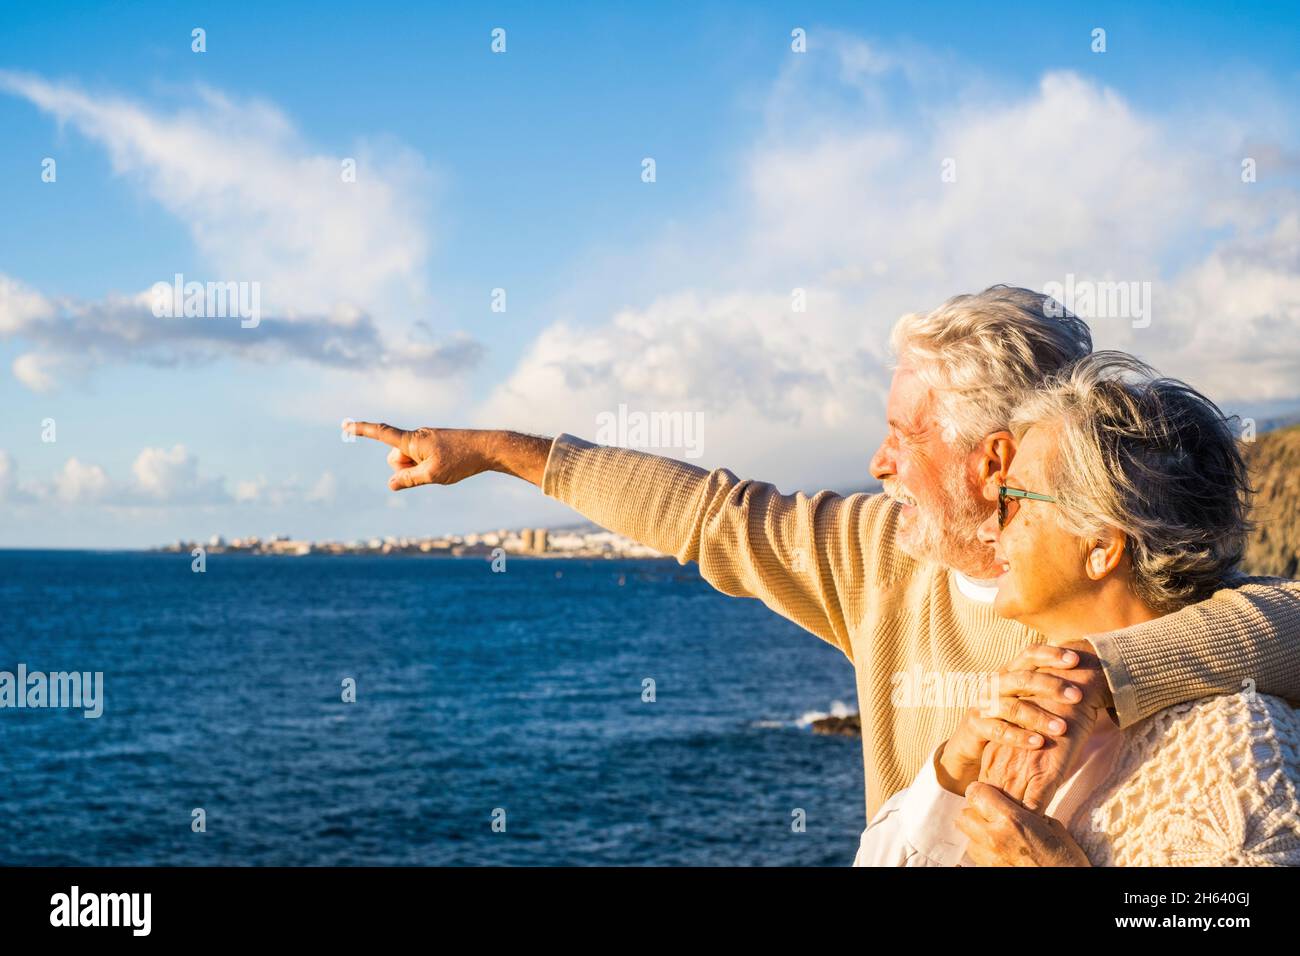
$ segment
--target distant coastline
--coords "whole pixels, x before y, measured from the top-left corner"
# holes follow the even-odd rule
[[[208,554],[244,554],[287,557],[314,555],[367,555],[419,557],[475,557],[490,558],[498,555],[550,558],[667,558],[662,553],[625,537],[590,524],[560,528],[535,528],[507,529],[469,534],[420,537],[377,537],[347,541],[315,541],[279,535],[263,538],[256,536],[228,539],[216,534],[206,541],[180,541],[146,550],[167,553],[193,553],[197,548]]]

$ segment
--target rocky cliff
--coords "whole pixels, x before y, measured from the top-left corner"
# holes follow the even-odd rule
[[[1263,434],[1244,446],[1251,473],[1251,480],[1257,492],[1252,517],[1256,524],[1243,565],[1249,574],[1274,575],[1295,578],[1300,570],[1300,424]]]

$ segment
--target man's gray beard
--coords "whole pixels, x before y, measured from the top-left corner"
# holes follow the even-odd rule
[[[916,560],[935,562],[978,578],[988,572],[992,556],[991,548],[978,540],[977,531],[992,511],[993,505],[973,499],[961,470],[957,470],[943,479],[943,489],[948,505],[940,515],[933,506],[925,507],[919,501],[910,527],[898,536],[897,542],[900,549]]]

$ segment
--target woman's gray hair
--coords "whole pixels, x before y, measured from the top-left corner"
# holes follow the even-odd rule
[[[988,434],[1008,427],[1012,413],[1028,392],[1040,387],[1045,379],[1092,351],[1092,339],[1087,325],[1049,296],[1023,288],[995,285],[979,293],[954,296],[931,312],[908,314],[898,320],[891,334],[892,346],[900,364],[913,369],[936,393],[944,439],[969,451]]]
[[[1248,473],[1230,422],[1212,401],[1181,381],[1160,377],[1151,367],[1124,352],[1100,351],[1082,359],[1035,393],[1013,417],[1012,432],[1019,437],[1035,424],[1053,428],[1057,450],[1047,464],[1047,488],[1039,489],[1058,498],[1057,514],[1064,528],[1081,537],[1097,537],[1114,528],[1125,534],[1132,563],[1134,593],[1155,610],[1171,611],[1207,597],[1230,579],[1242,557],[1249,529],[1250,490]]]

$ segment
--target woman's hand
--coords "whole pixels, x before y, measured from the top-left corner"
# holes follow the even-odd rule
[[[1082,690],[1084,698],[1068,702],[1049,700],[1038,701],[1066,722],[1067,728],[1063,735],[1054,735],[1043,748],[1031,751],[1002,746],[995,742],[985,748],[979,780],[992,784],[1034,812],[1045,813],[1057,790],[1074,770],[1099,720],[1110,720],[1103,712],[1113,704],[1107,679],[1091,644],[1085,640],[1064,645],[1079,656],[1080,662],[1055,676],[1069,681]],[[1043,672],[1052,675],[1055,668]]]
[[[968,786],[979,777],[985,744],[995,743],[1025,750],[1036,750],[1044,746],[1046,737],[1063,735],[1067,728],[1065,721],[1027,698],[1073,704],[1082,699],[1082,692],[1074,685],[1060,677],[1035,671],[1039,667],[1067,669],[1079,663],[1078,653],[1046,645],[1030,645],[997,673],[994,683],[995,698],[987,710],[969,709],[953,735],[944,745],[935,767],[941,787],[958,795],[964,795]]]
[[[1059,820],[1033,813],[993,785],[977,782],[967,790],[967,805],[957,820],[957,826],[970,840],[965,855],[977,866],[1091,866],[1088,857]]]

